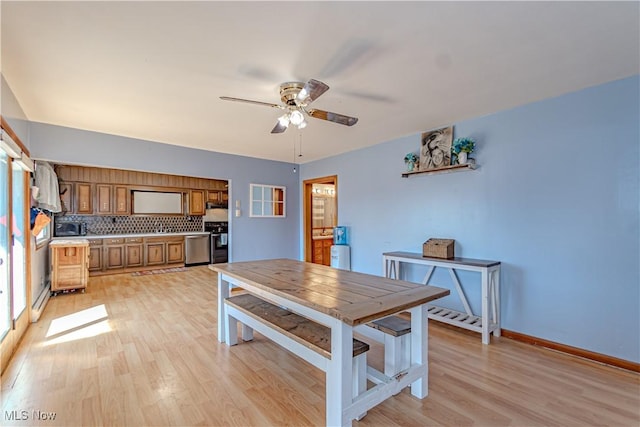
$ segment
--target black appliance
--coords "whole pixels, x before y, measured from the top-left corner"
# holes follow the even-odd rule
[[[210,232],[210,255],[212,264],[219,263],[224,263],[228,262],[228,222],[214,222],[204,221],[204,232]]]
[[[54,230],[54,237],[62,237],[79,236],[83,236],[87,234],[86,223],[82,222],[74,221],[55,221]]]

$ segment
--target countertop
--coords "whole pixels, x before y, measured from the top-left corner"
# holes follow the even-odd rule
[[[312,236],[312,240],[320,240],[329,239],[333,239],[333,235],[318,235],[316,236]]]
[[[61,237],[53,237],[52,241],[68,240],[73,241],[84,239],[112,238],[121,238],[144,237],[161,237],[165,236],[169,237],[174,236],[182,236],[205,235],[210,235],[210,233],[201,231],[202,232],[180,232],[146,233],[115,234],[101,235],[95,235],[75,236],[69,237],[70,236]]]
[[[89,240],[85,238],[73,238],[59,237],[61,238],[56,238],[56,240],[51,242],[54,246],[88,246],[89,244]]]

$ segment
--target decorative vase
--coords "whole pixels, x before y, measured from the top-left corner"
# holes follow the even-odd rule
[[[466,152],[461,152],[457,154],[458,160],[458,164],[462,165],[467,163],[467,159],[468,153]]]
[[[407,172],[412,172],[414,168],[414,162],[408,162],[406,163],[407,167]]]

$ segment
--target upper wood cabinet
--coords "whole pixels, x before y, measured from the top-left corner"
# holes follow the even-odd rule
[[[208,190],[207,193],[207,202],[212,204],[226,207],[228,204],[228,191],[224,190]]]
[[[128,187],[124,186],[114,186],[114,213],[121,215],[126,215],[130,214],[130,191]]]
[[[96,194],[97,204],[95,213],[100,214],[112,214],[112,185],[98,184],[96,186]]]
[[[72,213],[74,212],[74,207],[73,202],[75,198],[74,195],[73,183],[59,183],[59,191],[61,203],[61,207],[63,212]]]
[[[205,215],[205,190],[189,190],[189,215]]]
[[[64,206],[63,212],[71,214],[91,215],[171,214],[201,216],[206,214],[206,203],[210,201],[217,205],[227,204],[228,194],[228,181],[200,178],[103,168],[63,165],[55,165],[59,181],[59,189]],[[135,195],[140,193],[179,194],[181,198],[178,202],[180,208],[170,212],[160,211],[138,211]]]
[[[79,214],[93,214],[92,201],[92,184],[84,183],[75,183],[75,212]]]
[[[114,186],[107,184],[96,184],[96,199],[97,205],[94,213],[99,214],[116,214],[125,215],[130,213],[130,193],[128,187],[124,186]]]

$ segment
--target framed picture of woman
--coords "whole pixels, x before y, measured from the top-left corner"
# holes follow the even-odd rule
[[[451,165],[451,151],[453,128],[451,125],[450,127],[443,128],[422,133],[420,155],[420,170],[426,170]]]

